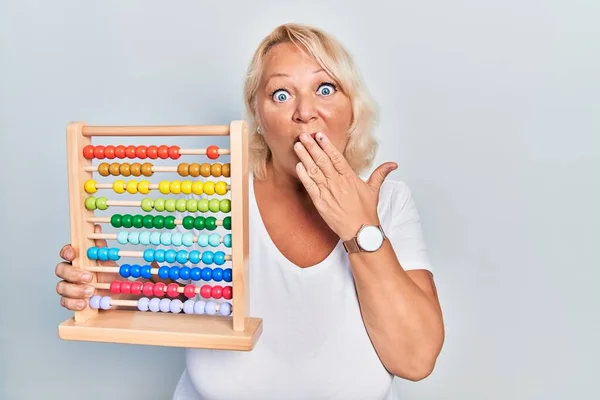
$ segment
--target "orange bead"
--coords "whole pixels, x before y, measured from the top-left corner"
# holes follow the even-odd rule
[[[109,164],[105,162],[98,165],[98,173],[102,176],[107,177],[105,176],[109,176],[110,172],[109,171]]]
[[[130,176],[131,174],[130,168],[130,164],[128,163],[122,163],[119,168],[120,174],[123,176]]]
[[[120,164],[116,162],[110,164],[109,169],[110,174],[114,176],[119,176],[120,174]]]
[[[198,177],[200,174],[200,165],[197,163],[192,163],[189,167],[189,175],[193,177]]]
[[[152,167],[154,166],[150,163],[144,163],[141,167],[141,174],[147,177],[152,176],[153,174]]]
[[[210,177],[211,173],[211,165],[208,163],[203,163],[200,167],[200,175],[204,177]]]
[[[221,171],[223,176],[226,177],[230,177],[230,172],[231,174],[230,167],[230,163],[227,163],[222,166],[222,171]]]
[[[180,176],[184,177],[189,175],[189,164],[185,163],[182,163],[178,165],[177,171]]]
[[[211,175],[214,177],[220,177],[222,172],[222,165],[219,163],[215,163],[211,165]]]
[[[133,163],[132,165],[131,163],[130,171],[133,176],[140,176],[141,174],[141,164],[139,163]]]

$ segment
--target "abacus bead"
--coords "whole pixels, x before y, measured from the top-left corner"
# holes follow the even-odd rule
[[[135,194],[138,192],[137,185],[138,187],[138,182],[134,180],[131,180],[127,182],[126,187],[127,192],[131,194]]]
[[[197,242],[200,247],[204,247],[208,246],[210,242],[209,237],[209,235],[205,234],[199,234],[198,237]]]
[[[87,251],[87,257],[91,260],[97,260],[98,258],[98,250],[100,250],[96,247],[89,247]]]
[[[205,310],[206,302],[202,300],[198,301],[196,301],[194,305],[194,314],[204,314],[205,312]]]
[[[95,210],[96,208],[96,198],[91,196],[89,197],[87,197],[85,201],[85,208],[88,210]]]
[[[131,289],[132,283],[128,281],[124,281],[122,282],[121,283],[121,293],[125,294],[129,294],[131,293]]]
[[[137,158],[144,159],[147,157],[147,147],[144,145],[140,145],[136,147],[136,149],[135,153]]]
[[[110,248],[108,251],[108,259],[112,261],[116,261],[120,259],[119,253],[119,249],[117,248]]]
[[[220,182],[215,183],[214,189],[217,194],[221,195],[225,195],[227,192],[227,183],[223,181],[218,181]]]
[[[130,273],[130,265],[128,264],[124,264],[120,266],[119,271],[120,276],[127,278],[131,276]]]
[[[204,298],[209,298],[211,297],[212,289],[209,285],[203,285],[200,289],[200,295]]]
[[[226,229],[231,230],[231,217],[229,216],[227,217],[225,217],[223,221],[223,227]]]
[[[215,230],[217,225],[216,224],[216,218],[214,217],[207,217],[205,221],[205,228],[210,231]]]
[[[125,191],[125,182],[122,180],[115,180],[113,183],[112,187],[114,192],[120,194],[124,193]]]
[[[151,270],[152,266],[150,265],[145,265],[141,267],[141,275],[143,278],[150,279],[152,276]]]
[[[155,145],[151,145],[147,147],[146,155],[147,153],[148,158],[153,159],[157,159],[158,157],[158,147]]]
[[[210,169],[211,167],[209,163],[204,163],[200,165],[200,175],[204,177],[210,177],[211,173]]]
[[[189,267],[185,266],[184,266],[179,269],[179,275],[180,279],[187,280],[191,279],[190,278],[191,270]]]
[[[200,164],[196,163],[192,163],[189,167],[189,175],[193,177],[198,177],[200,174]]]
[[[222,199],[220,202],[219,207],[220,211],[224,213],[228,213],[231,212],[231,200],[229,199]]]
[[[221,302],[219,309],[219,313],[223,316],[229,316],[231,313],[231,307],[230,303],[224,302],[222,304]]]
[[[100,302],[101,296],[99,295],[95,295],[91,297],[89,301],[89,306],[94,309],[99,309],[100,307]]]
[[[148,194],[150,191],[150,187],[149,189],[150,182],[146,180],[143,180],[139,182],[137,189],[141,194]]]
[[[180,313],[182,310],[182,304],[181,300],[177,299],[173,299],[170,303],[170,309],[169,307],[170,312],[175,313]]]
[[[126,231],[119,231],[117,235],[117,242],[120,244],[124,245],[128,243],[128,239],[129,233]]]
[[[158,297],[163,297],[165,293],[166,287],[166,285],[165,284],[161,282],[154,283],[153,294]]]
[[[152,296],[153,294],[154,283],[150,282],[145,282],[142,287],[142,293],[146,296]]]
[[[191,298],[195,297],[196,293],[195,292],[195,285],[191,284],[189,284],[184,287],[184,294],[187,298]]]
[[[206,181],[203,186],[203,190],[205,194],[211,195],[215,194],[215,183],[212,181]]]
[[[139,232],[135,231],[131,232],[129,232],[128,237],[129,244],[130,243],[136,245],[140,244],[139,243]]]
[[[214,258],[213,260],[215,264],[219,265],[223,265],[225,262],[225,253],[221,251],[218,251],[214,253]]]
[[[201,181],[195,181],[192,185],[192,192],[197,195],[199,195],[203,194],[203,182]]]
[[[96,206],[98,210],[105,210],[108,208],[107,201],[108,201],[106,197],[100,197],[96,199]]]
[[[143,245],[149,245],[150,243],[150,232],[146,231],[140,233],[140,243]]]
[[[86,193],[90,193],[91,194],[96,192],[97,190],[96,185],[96,181],[92,179],[90,180],[86,180],[84,184],[84,189]]]
[[[167,199],[165,202],[165,208],[168,212],[172,212],[176,211],[176,200],[174,199]]]
[[[205,218],[201,216],[199,216],[195,218],[194,223],[194,228],[197,230],[203,230],[205,226]]]
[[[191,194],[192,192],[192,185],[193,185],[192,181],[188,180],[186,180],[181,183],[181,192],[185,194]]]
[[[130,273],[131,277],[135,278],[139,278],[141,275],[141,268],[139,265],[135,264],[130,266]]]
[[[154,261],[154,250],[152,249],[145,249],[143,253],[143,257],[146,262],[150,263]]]
[[[211,297],[218,299],[222,298],[222,288],[220,285],[216,285],[212,287],[211,292]]]
[[[149,303],[149,310],[153,312],[157,312],[160,311],[160,300],[162,299],[156,298],[152,298]]]
[[[169,194],[170,192],[170,182],[165,180],[159,182],[159,189],[160,193],[165,194]]]
[[[138,228],[138,229],[143,227],[143,216],[139,214],[137,214],[132,217],[132,223],[133,227]]]
[[[185,229],[190,230],[194,228],[194,224],[195,220],[194,217],[190,216],[187,216],[183,218],[182,224]]]
[[[119,167],[120,176],[121,175],[127,177],[131,175],[130,164],[128,163],[121,163]]]
[[[150,299],[146,297],[143,297],[138,300],[138,305],[137,303],[138,310],[143,311],[148,311],[149,307],[148,307],[150,300]]]
[[[220,163],[213,163],[211,166],[211,175],[215,177],[217,177],[221,176],[221,173],[222,167]]]
[[[222,294],[224,299],[231,300],[232,298],[232,288],[231,286],[227,286],[223,288],[223,290]]]
[[[201,274],[202,270],[198,267],[192,267],[190,271],[190,278],[195,281],[197,281],[201,280]]]
[[[173,280],[178,280],[179,278],[179,274],[180,268],[177,266],[173,266],[169,269],[168,274],[168,278],[172,279]]]
[[[208,267],[204,268],[203,267],[201,274],[202,280],[206,281],[210,281],[212,278],[212,269]]]
[[[169,272],[170,268],[166,266],[160,266],[158,272],[158,276],[162,279],[168,279],[169,275]]]
[[[177,168],[177,171],[180,176],[184,177],[189,175],[189,164],[185,163],[180,163]]]
[[[124,145],[117,145],[115,148],[115,155],[116,157],[121,159],[125,158],[125,149],[126,149]]]
[[[107,145],[105,148],[105,157],[109,159],[114,159],[115,157],[115,146],[113,145]]]
[[[126,228],[130,228],[134,225],[132,225],[132,220],[133,216],[129,214],[124,214],[123,216],[122,214],[121,221],[122,227]]]
[[[198,200],[198,210],[202,212],[207,212],[209,209],[209,200],[205,198]]]
[[[161,212],[165,211],[165,199],[163,198],[157,198],[154,202],[154,209],[159,212]]]
[[[167,246],[171,245],[172,242],[171,239],[172,234],[169,232],[162,232],[160,238],[161,244],[165,246]]]
[[[148,212],[152,211],[154,206],[154,202],[152,199],[148,198],[144,198],[141,202],[141,207],[144,211]]]
[[[164,222],[164,227],[167,229],[173,229],[176,227],[175,222],[175,217],[171,216],[166,216]]]
[[[104,310],[107,310],[111,308],[111,303],[110,305],[111,299],[109,296],[103,296],[100,300],[100,308]]]
[[[154,260],[157,262],[161,262],[161,263],[165,261],[165,255],[166,251],[162,249],[156,249],[154,253]]]
[[[179,285],[176,283],[171,283],[169,284],[168,284],[166,289],[168,297],[177,297],[179,293],[178,290]]]
[[[182,237],[182,244],[187,247],[191,247],[193,245],[193,241],[194,235],[191,233],[184,233]]]
[[[97,170],[100,175],[104,177],[108,176],[110,175],[109,170],[109,164],[105,162],[99,164]]]
[[[155,231],[150,234],[150,243],[153,245],[157,246],[161,244],[161,240],[160,239],[161,233],[156,231]]]
[[[99,248],[98,251],[97,256],[98,254],[98,260],[103,261],[108,261],[109,259],[108,254],[109,256],[109,249],[105,247],[101,247],[103,248]]]
[[[110,222],[112,227],[118,228],[122,227],[121,219],[121,215],[119,214],[115,214],[111,216],[111,218]]]
[[[205,313],[208,315],[215,315],[217,312],[217,303],[212,301],[210,301],[206,303],[205,308]]]
[[[192,300],[188,300],[183,303],[183,312],[186,314],[193,314],[194,312],[194,306],[195,302]]]
[[[209,202],[209,210],[214,213],[220,212],[219,211],[220,207],[220,201],[217,199],[211,199]]]
[[[180,150],[179,146],[170,146],[168,152],[169,157],[172,159],[179,159],[180,157],[180,155],[179,150]]]
[[[168,146],[164,145],[162,145],[158,147],[157,156],[162,159],[167,159],[168,157]]]
[[[230,177],[230,163],[227,163],[223,165],[222,170],[221,172],[224,177]]]
[[[149,177],[153,175],[153,171],[152,170],[153,164],[149,163],[143,163],[141,167],[141,174],[146,177]]]
[[[141,174],[141,164],[136,162],[131,164],[130,171],[133,176],[140,176]]]
[[[174,232],[171,237],[171,241],[174,246],[178,247],[182,245],[182,238],[183,234],[179,232]]]
[[[120,166],[121,164],[117,162],[112,162],[114,163],[111,163],[108,170],[111,176],[119,176],[120,174]]]
[[[221,268],[214,268],[212,272],[212,279],[217,282],[220,282],[223,278],[223,269]]]
[[[165,260],[169,263],[174,263],[176,260],[177,253],[175,250],[171,249],[170,249],[165,252]]]
[[[126,157],[131,159],[136,157],[135,153],[136,149],[137,148],[133,145],[130,145],[125,148],[125,153]]]
[[[217,159],[219,156],[218,150],[219,150],[218,146],[212,145],[207,148],[207,154],[206,154],[209,159]]]
[[[136,282],[132,282],[131,289],[131,293],[134,294],[138,295],[142,293],[141,288],[142,290],[142,283],[138,281],[134,281]]]
[[[187,199],[186,204],[186,210],[193,213],[198,211],[198,200],[194,199]]]
[[[230,234],[225,234],[223,238],[223,243],[225,246],[226,247],[231,248],[232,244],[232,235]]]
[[[121,282],[119,281],[112,281],[109,288],[110,292],[111,292],[115,294],[119,294],[121,291]]]
[[[220,245],[220,235],[216,233],[215,233],[208,235],[208,242],[212,247],[216,247]]]
[[[170,184],[169,188],[171,193],[176,194],[180,194],[181,192],[181,181],[179,180],[174,180],[170,182]]]
[[[94,157],[94,146],[92,145],[88,145],[83,148],[83,155],[85,159],[93,159]]]
[[[184,250],[180,250],[179,252],[178,250],[176,257],[176,261],[181,264],[183,264],[187,262],[188,260],[188,252]]]
[[[105,158],[104,151],[105,149],[103,145],[96,145],[94,149],[94,157],[98,159],[103,159]]]
[[[186,206],[187,202],[186,199],[181,198],[176,200],[176,210],[180,212],[185,212],[186,210]]]
[[[230,268],[228,268],[223,271],[223,278],[225,282],[232,282],[232,269]]]
[[[189,262],[193,264],[197,264],[199,263],[201,259],[201,255],[200,251],[196,250],[191,250],[193,251],[190,251],[188,256],[189,260]]]

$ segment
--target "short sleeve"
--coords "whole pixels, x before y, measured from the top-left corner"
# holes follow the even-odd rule
[[[386,203],[386,228],[384,228],[386,234],[395,251],[399,261],[404,270],[426,269],[433,273],[434,272],[430,260],[419,213],[413,198],[410,188],[403,182],[392,181],[383,184],[387,186],[385,191],[381,191],[387,196]]]

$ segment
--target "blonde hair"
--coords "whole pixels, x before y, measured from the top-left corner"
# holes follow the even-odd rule
[[[373,130],[377,122],[378,114],[377,106],[371,97],[350,54],[334,37],[315,27],[293,23],[289,23],[278,26],[267,36],[263,39],[252,57],[247,73],[244,89],[244,99],[249,132],[249,167],[258,179],[264,179],[266,175],[266,166],[271,157],[271,153],[263,136],[257,133],[258,122],[256,118],[256,95],[262,76],[265,57],[270,49],[281,43],[293,43],[300,49],[309,53],[321,67],[337,81],[340,87],[351,99],[353,115],[353,120],[349,129],[347,145],[344,151],[344,155],[355,172],[360,173],[370,167],[377,152],[378,144],[373,134]]]

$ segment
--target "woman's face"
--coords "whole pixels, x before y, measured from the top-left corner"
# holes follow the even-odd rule
[[[292,147],[302,132],[314,136],[318,131],[326,134],[339,151],[343,152],[347,141],[347,135],[352,119],[352,106],[349,97],[337,87],[338,83],[320,67],[316,61],[303,53],[293,43],[283,43],[277,45],[270,50],[266,57],[263,74],[257,95],[258,122],[263,136],[272,152],[274,167],[285,170],[288,174],[296,175],[295,166],[299,159]]]

